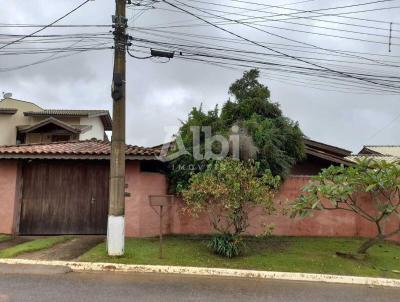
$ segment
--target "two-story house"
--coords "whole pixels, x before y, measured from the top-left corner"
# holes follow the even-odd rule
[[[0,101],[0,145],[12,145],[66,141],[95,139],[102,140],[107,140],[106,131],[112,131],[112,122],[110,114],[107,110],[72,110],[44,109],[33,103],[11,98],[5,98]]]

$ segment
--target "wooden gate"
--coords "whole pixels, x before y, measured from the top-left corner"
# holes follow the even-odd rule
[[[23,177],[22,200],[19,233],[27,235],[83,234],[105,234],[107,225],[109,182],[109,163],[99,161],[80,161],[44,160],[42,161],[30,161],[24,165],[22,173]]]

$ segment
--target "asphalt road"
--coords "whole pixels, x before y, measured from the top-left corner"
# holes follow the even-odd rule
[[[335,301],[363,302],[376,301],[382,302],[389,301],[399,301],[400,289],[388,288],[372,288],[364,286],[346,286],[342,285],[313,283],[234,279],[146,274],[88,273],[49,274],[42,275],[34,274],[8,274],[0,273],[0,302],[23,301],[37,302],[58,301],[77,301],[81,302],[92,301],[100,302],[135,301],[159,301],[163,302],[174,301],[217,301],[221,302],[248,301],[280,301],[284,302],[299,301],[303,302],[320,301],[328,302]]]

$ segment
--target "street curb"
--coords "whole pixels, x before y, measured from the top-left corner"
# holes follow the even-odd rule
[[[400,279],[375,278],[363,277],[317,274],[299,273],[262,271],[248,270],[242,270],[215,268],[171,266],[137,265],[132,265],[109,263],[69,262],[71,261],[46,261],[36,260],[14,259],[0,259],[0,263],[5,264],[26,264],[37,265],[64,266],[68,267],[75,272],[86,272],[91,271],[102,272],[106,271],[119,272],[146,273],[175,274],[186,275],[209,276],[230,277],[263,279],[276,280],[301,281],[330,283],[355,285],[379,286],[400,288]]]
[[[14,274],[23,275],[55,275],[66,274],[72,272],[72,269],[66,266],[58,266],[42,265],[34,264],[36,265],[28,264],[6,264],[0,263],[0,274],[10,275]]]

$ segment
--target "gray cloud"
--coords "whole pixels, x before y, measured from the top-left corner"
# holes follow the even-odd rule
[[[186,118],[191,107],[203,104],[204,109],[209,109],[228,100],[227,91],[230,83],[241,76],[242,71],[232,70],[187,61],[173,60],[166,64],[156,63],[150,60],[136,60],[128,57],[127,139],[129,143],[150,146],[165,141],[165,127],[179,125],[179,120]],[[263,71],[263,82],[271,89],[273,101],[280,103],[286,115],[299,122],[305,134],[313,139],[358,151],[363,144],[400,144],[400,124],[399,120],[372,137],[379,130],[400,114],[399,96],[352,94],[317,90],[300,85],[288,84],[267,71]],[[43,107],[70,108],[98,108],[111,109],[110,89],[112,66],[112,50],[106,50],[99,52],[90,52],[16,71],[0,73],[0,91],[11,91],[16,98],[35,101]],[[81,2],[64,0],[54,1],[37,0],[33,1],[6,1],[2,0],[2,23],[25,23],[46,24]],[[388,55],[387,46],[313,35],[270,28],[272,32],[305,42],[321,45],[328,48],[338,47],[352,51],[373,52]],[[107,0],[97,0],[90,3],[67,19],[63,24],[110,24],[115,2]],[[194,23],[200,23],[189,16],[156,9],[144,13],[134,24],[143,27],[151,25],[192,19]],[[235,25],[229,28],[255,40],[274,43],[288,43],[280,39]],[[28,63],[44,57],[45,56],[0,56],[0,67],[8,67]],[[362,14],[363,17],[385,20],[398,20],[398,10],[388,10]],[[344,5],[344,1],[329,1],[329,5],[318,1],[314,1],[291,7],[306,9]],[[198,29],[189,28],[182,31],[230,37],[209,27],[202,27]],[[46,33],[94,31],[108,31],[101,28],[96,30],[82,29],[69,30],[49,29]],[[26,33],[32,30],[28,28],[14,30],[1,28],[0,33]],[[398,46],[394,46],[391,54],[394,58],[400,55]],[[289,2],[275,0],[274,4],[280,5]],[[294,25],[284,25],[292,29],[300,29]],[[285,80],[293,80],[290,75],[284,75]],[[250,45],[248,49],[263,51]],[[287,13],[282,10],[273,10],[277,13]],[[314,80],[305,79],[312,85]],[[357,1],[346,1],[346,5]],[[131,19],[133,11],[128,11]],[[233,3],[221,0],[220,3]]]

